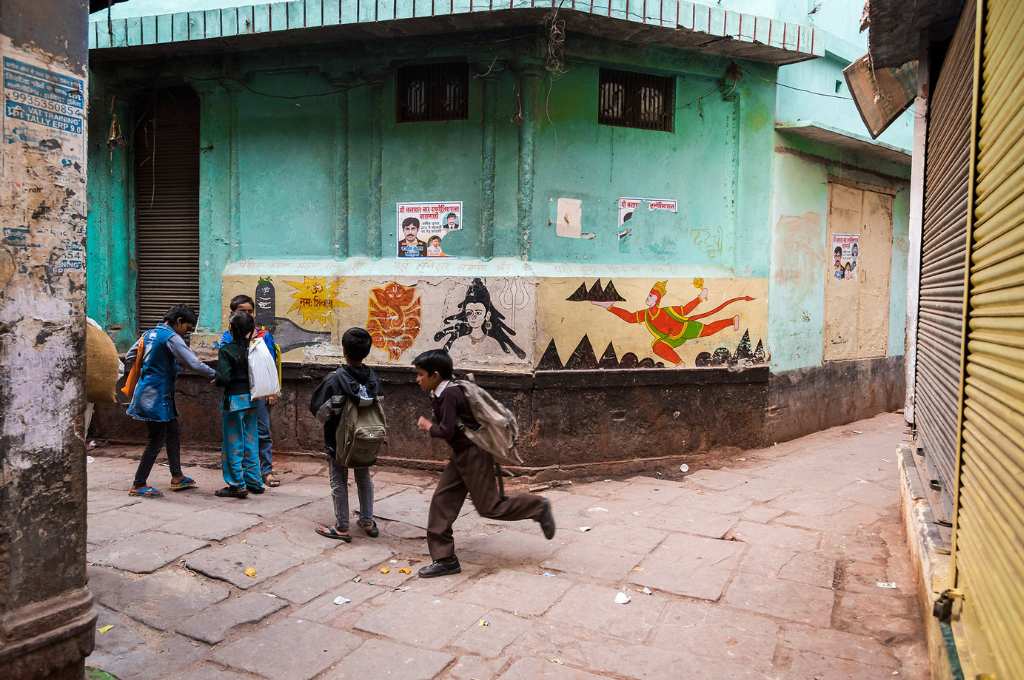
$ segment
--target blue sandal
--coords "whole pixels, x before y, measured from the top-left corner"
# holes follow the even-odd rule
[[[158,498],[164,495],[157,489],[151,486],[144,486],[130,489],[129,495],[133,496],[149,498]]]
[[[173,491],[180,491],[190,489],[197,488],[197,483],[191,478],[186,476],[176,483],[172,481],[169,488]]]

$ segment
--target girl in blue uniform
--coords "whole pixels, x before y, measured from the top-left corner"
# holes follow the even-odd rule
[[[127,411],[128,415],[147,424],[148,432],[148,444],[141,458],[130,495],[145,497],[160,497],[162,492],[146,483],[158,454],[165,445],[171,474],[171,490],[178,491],[197,487],[195,481],[183,475],[180,463],[180,434],[175,399],[175,383],[179,364],[211,379],[215,377],[215,372],[199,360],[183,340],[195,329],[197,320],[195,312],[186,305],[177,305],[168,311],[162,323],[142,336],[129,351],[125,361],[126,366],[133,366],[141,343],[143,355],[139,380]]]

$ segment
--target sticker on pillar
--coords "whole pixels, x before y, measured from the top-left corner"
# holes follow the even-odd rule
[[[431,202],[397,203],[397,257],[402,258],[435,257],[447,257],[443,247],[443,240],[449,233],[462,230],[463,206],[462,202]]]
[[[631,310],[618,306],[615,302],[594,300],[590,303],[602,307],[625,323],[643,325],[654,339],[652,350],[656,355],[672,365],[679,365],[682,360],[675,350],[689,341],[714,335],[727,330],[739,331],[741,316],[737,314],[729,318],[712,320],[708,318],[737,302],[754,300],[748,295],[728,299],[710,311],[693,314],[700,305],[708,299],[709,293],[702,278],[695,278],[692,285],[699,291],[697,296],[682,305],[662,305],[668,293],[667,281],[658,281],[651,288],[645,300],[645,308],[637,310]]]
[[[311,323],[326,327],[330,325],[333,320],[335,310],[349,306],[338,298],[339,290],[342,280],[336,279],[328,281],[327,277],[305,277],[300,281],[285,281],[294,291],[291,296],[292,304],[287,313],[298,312],[304,323]]]
[[[457,305],[453,313],[444,318],[442,327],[434,336],[435,342],[444,342],[443,347],[457,357],[473,358],[492,357],[499,357],[505,354],[513,354],[520,359],[524,359],[527,353],[511,340],[517,332],[506,323],[504,314],[493,304],[490,292],[481,278],[474,278],[467,288],[463,298]]]
[[[399,360],[404,352],[413,345],[420,332],[421,326],[421,301],[415,286],[405,286],[393,281],[372,290],[368,303],[367,331],[371,334],[373,346],[386,351],[390,360],[395,361]]]
[[[859,244],[860,234],[844,233],[834,233],[832,238],[833,274],[836,280],[856,280],[857,266],[859,254]]]
[[[70,135],[82,135],[84,115],[84,79],[69,76],[15,59],[4,55],[3,62],[3,79],[5,118],[38,124]],[[47,151],[62,148],[59,144],[46,144],[49,140],[44,140],[39,146]]]

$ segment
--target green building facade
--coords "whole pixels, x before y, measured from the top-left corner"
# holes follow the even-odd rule
[[[814,22],[840,22],[836,16],[809,17],[792,3],[734,3],[727,9],[686,2],[526,3],[300,0],[137,17],[94,16],[91,31],[88,281],[88,312],[125,348],[174,301],[198,305],[200,324],[192,345],[207,350],[225,323],[227,301],[239,292],[256,296],[258,321],[273,328],[286,361],[285,400],[274,416],[279,447],[316,448],[317,431],[302,403],[312,378],[340,361],[340,336],[349,326],[366,326],[375,340],[371,360],[394,386],[396,409],[415,411],[408,366],[418,351],[441,347],[517,405],[530,465],[620,465],[727,445],[756,445],[869,415],[901,404],[910,123],[902,119],[878,142],[865,140],[840,72],[859,47]],[[411,420],[394,428],[393,457],[418,459]],[[216,420],[197,404],[192,438],[216,442]],[[124,417],[111,407],[96,420],[101,431],[120,428]],[[197,387],[196,404],[217,398]],[[409,217],[419,222],[408,242]]]

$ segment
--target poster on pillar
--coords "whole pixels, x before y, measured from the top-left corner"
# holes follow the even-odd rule
[[[397,257],[402,258],[437,257],[447,257],[444,248],[444,238],[450,234],[462,230],[463,222],[463,205],[461,201],[444,201],[440,202],[413,202],[397,204]]]
[[[0,247],[0,283],[5,288],[16,271],[27,275],[22,279],[45,287],[65,316],[69,308],[56,301],[78,299],[74,293],[85,282],[86,189],[85,114],[86,83],[83,78],[55,64],[52,59],[31,49],[15,48],[5,36],[0,35],[3,113],[2,120],[3,139],[0,148],[0,222],[3,226]],[[18,297],[12,292],[8,293],[10,300]],[[45,320],[45,316],[37,316],[37,321]]]

